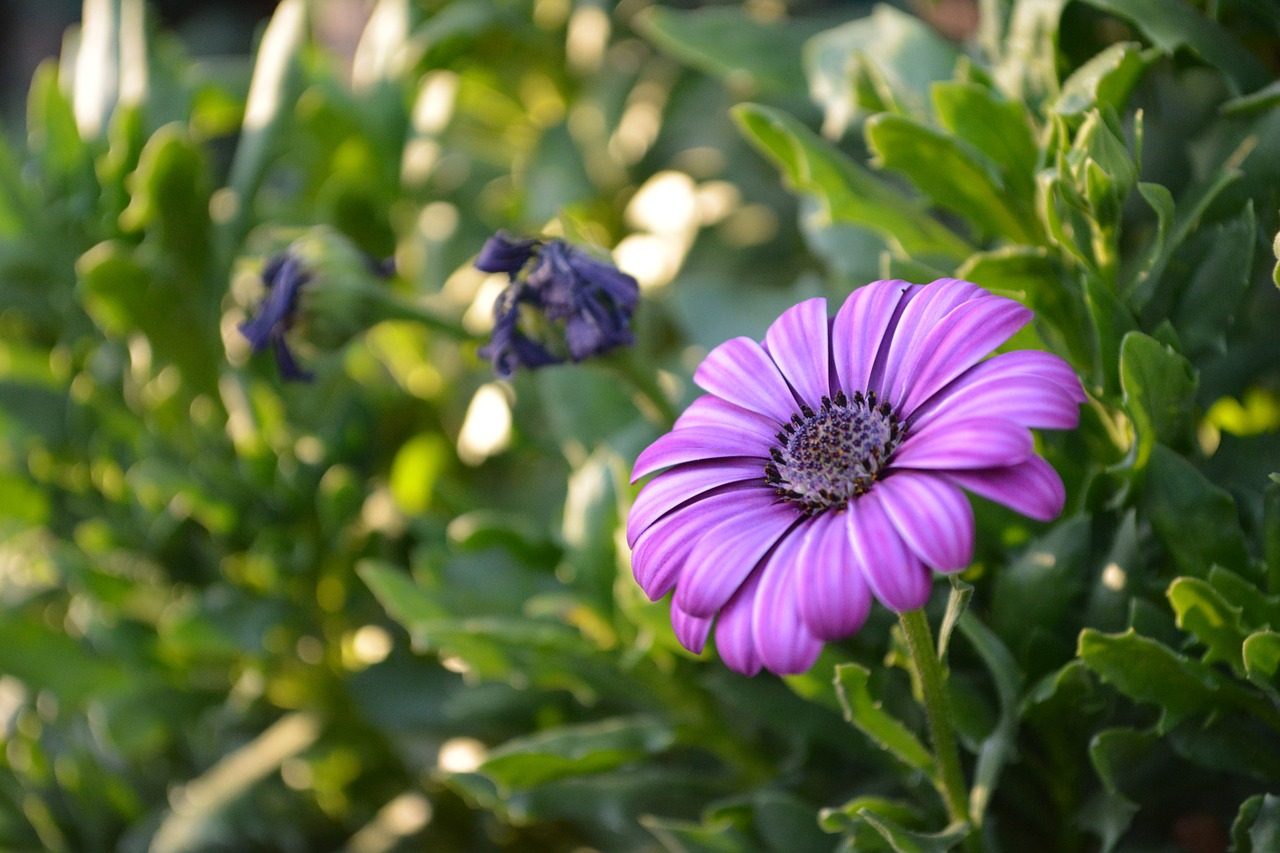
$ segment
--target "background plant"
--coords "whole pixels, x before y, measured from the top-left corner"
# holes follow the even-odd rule
[[[1014,345],[1051,349],[1074,364],[1091,396],[1080,431],[1040,439],[1068,486],[1068,513],[1045,526],[979,501],[979,556],[950,600],[938,590],[933,617],[961,612],[946,657],[972,798],[991,850],[1266,850],[1280,828],[1280,493],[1266,476],[1280,469],[1273,241],[1280,207],[1280,13],[1260,2],[983,2],[979,30],[961,47],[894,6],[848,22],[844,4],[722,6],[689,10],[548,2],[379,0],[353,54],[324,42],[320,4],[280,3],[250,63],[197,61],[147,23],[139,1],[87,2],[78,37],[33,79],[24,135],[10,133],[0,155],[0,523],[2,533],[0,844],[11,849],[120,850],[574,850],[947,850],[953,842],[921,761],[922,722],[887,613],[799,677],[744,679],[678,649],[664,613],[634,587],[622,538],[631,460],[661,430],[661,415],[599,363],[559,367],[496,384],[474,346],[409,322],[382,322],[345,348],[313,351],[314,384],[283,384],[235,333],[280,229],[326,224],[399,269],[390,287],[482,337],[495,284],[468,264],[490,232],[555,227],[614,251],[644,287],[633,354],[677,405],[694,396],[687,378],[703,350],[739,333],[758,336],[781,309],[811,294],[840,298],[870,278],[962,276],[1034,307],[1038,323]]]

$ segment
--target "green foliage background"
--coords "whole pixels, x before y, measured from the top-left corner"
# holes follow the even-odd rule
[[[632,584],[624,539],[631,460],[662,428],[660,414],[604,363],[549,369],[496,386],[475,345],[408,321],[379,322],[346,347],[301,347],[317,381],[287,385],[237,335],[262,259],[290,229],[326,224],[398,267],[392,289],[482,338],[492,285],[468,264],[490,232],[554,229],[607,248],[646,285],[632,358],[677,406],[695,396],[689,375],[706,349],[735,334],[759,335],[780,310],[812,294],[839,300],[871,278],[963,276],[1034,307],[1038,321],[1012,345],[1050,349],[1073,363],[1091,397],[1078,432],[1038,439],[1069,488],[1064,517],[1042,526],[978,499],[979,552],[961,587],[935,595],[934,623],[947,611],[951,701],[972,784],[970,818],[985,849],[1064,851],[1274,850],[1280,823],[1280,491],[1267,475],[1280,469],[1280,297],[1273,282],[1280,179],[1280,10],[1263,0],[982,0],[979,29],[961,45],[899,8],[750,3],[685,9],[561,0],[377,0],[353,58],[324,43],[308,2],[283,0],[250,59],[196,62],[148,22],[139,0],[89,1],[79,33],[33,79],[24,134],[11,127],[0,151],[0,848],[81,851],[350,850],[943,851],[960,843],[930,782],[933,769],[892,616],[883,611],[803,677],[744,679],[678,648],[665,614]]]

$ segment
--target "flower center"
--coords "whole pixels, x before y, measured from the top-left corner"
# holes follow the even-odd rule
[[[770,449],[772,459],[765,467],[766,482],[782,497],[800,505],[806,514],[845,507],[853,499],[869,490],[896,447],[902,442],[904,430],[889,403],[878,403],[875,392],[857,393],[849,400],[842,391],[834,400],[824,397],[818,412],[804,405],[777,435],[779,444]]]

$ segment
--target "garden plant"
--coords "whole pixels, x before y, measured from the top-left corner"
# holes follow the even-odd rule
[[[1268,0],[1033,0],[685,3],[638,0],[280,0],[246,56],[203,57],[159,24],[144,0],[84,0],[82,19],[32,79],[26,108],[0,139],[0,850],[144,853],[237,851],[1079,853],[1280,852],[1280,6]]]

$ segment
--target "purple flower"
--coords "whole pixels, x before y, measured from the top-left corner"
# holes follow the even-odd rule
[[[628,324],[638,302],[639,290],[636,280],[613,266],[559,240],[515,239],[501,231],[485,243],[474,265],[484,272],[507,273],[511,282],[494,305],[494,326],[490,341],[479,354],[492,360],[494,372],[501,378],[507,379],[521,366],[531,369],[564,361],[564,351],[574,363],[634,341]],[[561,328],[563,340],[548,340],[546,334],[533,334],[522,326],[522,307]]]
[[[280,253],[268,260],[262,271],[262,279],[267,291],[255,315],[238,326],[239,330],[249,342],[252,352],[257,353],[271,347],[281,378],[292,381],[310,381],[314,375],[299,366],[285,338],[285,334],[295,323],[300,291],[309,279],[300,259],[288,253]]]
[[[965,568],[972,558],[975,519],[964,488],[1042,521],[1058,515],[1065,501],[1061,479],[1034,451],[1030,428],[1074,428],[1085,394],[1069,365],[1050,353],[1023,350],[984,358],[1030,320],[1032,311],[968,282],[945,278],[927,286],[880,280],[855,291],[829,322],[824,299],[812,299],[791,308],[769,327],[762,345],[739,337],[714,348],[693,376],[707,394],[694,401],[673,428],[638,456],[632,479],[666,468],[638,494],[627,523],[635,578],[654,601],[675,589],[671,610],[676,637],[690,651],[701,652],[716,618],[717,648],[728,666],[742,673],[800,673],[811,667],[825,642],[856,633],[868,615],[872,596],[896,612],[921,608],[930,596],[933,572],[951,573]]]

